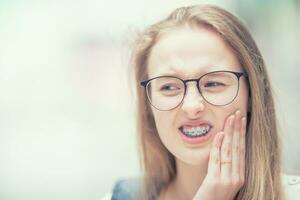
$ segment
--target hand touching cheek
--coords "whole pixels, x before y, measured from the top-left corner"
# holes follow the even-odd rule
[[[208,166],[208,171],[206,176],[201,186],[195,195],[194,200],[231,200],[235,197],[237,193],[244,184],[245,174],[245,144],[246,122],[246,118],[241,116],[240,110],[238,111],[228,117],[225,123],[224,130],[216,134],[212,146]]]

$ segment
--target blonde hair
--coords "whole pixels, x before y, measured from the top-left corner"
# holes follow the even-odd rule
[[[209,28],[219,34],[228,45],[232,48],[245,72],[248,74],[248,78],[250,93],[250,114],[248,117],[248,122],[246,138],[246,158],[245,183],[236,196],[235,200],[267,200],[284,199],[281,183],[281,151],[279,138],[276,123],[276,119],[274,105],[271,88],[264,61],[261,54],[252,37],[245,27],[238,18],[223,9],[216,6],[204,5],[194,6],[178,8],[165,19],[149,27],[139,35],[132,56],[132,62],[134,69],[137,97],[137,129],[141,160],[144,174],[144,188],[143,199],[154,199],[159,193],[160,188],[167,185],[173,180],[176,175],[176,169],[174,157],[164,146],[159,138],[151,108],[147,100],[144,92],[139,82],[148,78],[147,71],[147,65],[149,56],[154,45],[159,39],[160,35],[182,25],[196,25]]]

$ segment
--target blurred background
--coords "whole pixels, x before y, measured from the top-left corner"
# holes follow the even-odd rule
[[[21,1],[15,0],[0,0],[0,7],[0,200],[54,200],[81,199],[97,200],[110,190],[116,180],[125,177],[139,176],[140,172],[134,126],[134,100],[130,91],[129,76],[129,58],[132,39],[136,32],[164,17],[177,7],[200,3],[210,3],[221,6],[239,16],[245,22],[258,44],[266,61],[274,88],[279,122],[283,144],[283,163],[285,173],[300,174],[300,130],[299,123],[300,105],[299,81],[300,69],[300,23],[300,2],[295,0],[221,0],[217,1],[149,0],[106,1],[102,0]]]

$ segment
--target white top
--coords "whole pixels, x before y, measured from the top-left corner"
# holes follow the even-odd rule
[[[108,193],[100,200],[111,200],[112,194],[113,193]]]
[[[300,175],[293,175],[283,174],[283,175],[282,179],[285,193],[286,197],[286,200],[300,200]],[[100,200],[111,200],[112,194],[113,193],[108,193]]]
[[[286,198],[286,200],[300,200],[300,175],[291,175],[283,174],[283,184],[285,192]]]

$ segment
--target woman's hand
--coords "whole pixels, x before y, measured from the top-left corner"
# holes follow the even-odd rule
[[[208,169],[207,174],[201,186],[195,195],[194,200],[233,200],[237,193],[244,184],[245,170],[245,143],[246,121],[245,117],[242,117],[240,111],[237,111],[236,113],[228,117],[225,124],[224,131],[217,133],[215,137],[213,142],[208,165]]]

